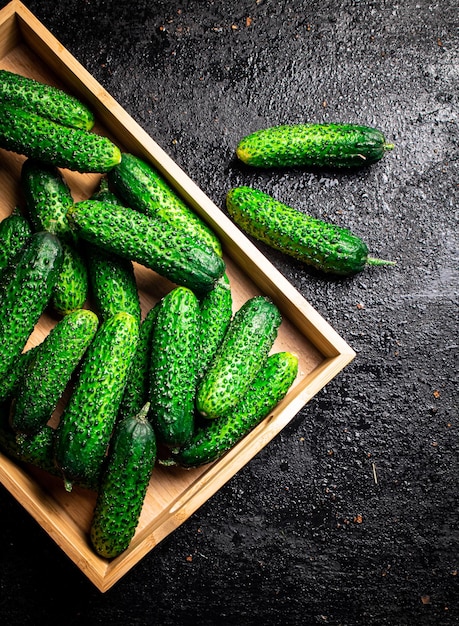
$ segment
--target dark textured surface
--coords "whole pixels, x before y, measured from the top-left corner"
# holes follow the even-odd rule
[[[372,254],[397,260],[397,267],[369,269],[352,279],[328,279],[263,247],[268,257],[354,348],[358,357],[300,412],[287,428],[194,515],[147,556],[109,592],[101,595],[3,488],[0,492],[0,618],[7,624],[47,624],[238,625],[262,624],[368,626],[450,625],[459,623],[459,576],[457,360],[458,38],[459,17],[455,0],[393,2],[346,0],[209,2],[68,0],[62,4],[31,0],[25,4],[179,164],[221,208],[230,185],[256,185],[281,200],[351,228],[367,242]],[[262,126],[298,121],[349,121],[378,126],[397,147],[372,168],[352,175],[295,171],[257,173],[236,165],[233,151],[240,138]]]

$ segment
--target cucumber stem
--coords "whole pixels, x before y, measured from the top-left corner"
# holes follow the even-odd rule
[[[385,143],[383,147],[385,149],[383,150],[389,151],[393,149],[394,149],[395,145],[392,143]]]
[[[383,259],[371,257],[367,257],[366,263],[367,265],[378,266],[390,265],[392,266],[396,265],[396,261],[385,260]]]

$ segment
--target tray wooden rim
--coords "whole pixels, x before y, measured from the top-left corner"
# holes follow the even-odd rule
[[[349,363],[355,358],[355,352],[347,343],[239,229],[204,193],[170,157],[79,63],[19,0],[13,0],[0,11],[0,47],[3,51],[23,41],[66,83],[77,86],[81,94],[95,109],[110,133],[115,136],[122,132],[123,142],[135,147],[137,154],[153,163],[169,182],[216,231],[220,237],[224,248],[230,249],[232,259],[254,280],[262,291],[275,300],[282,312],[325,358],[304,380],[293,396],[283,401],[279,407],[242,442],[216,463],[207,468],[175,502],[156,521],[154,528],[147,527],[137,535],[127,551],[112,561],[100,558],[87,546],[82,545],[80,534],[71,519],[56,509],[56,503],[27,470],[0,453],[0,480],[5,487],[34,518],[102,593],[108,590],[160,541],[178,527],[290,422],[302,407]]]

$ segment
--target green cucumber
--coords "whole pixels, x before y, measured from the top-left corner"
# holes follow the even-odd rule
[[[96,245],[88,243],[84,248],[88,266],[89,280],[92,296],[96,307],[102,320],[117,312],[125,311],[137,317],[140,322],[141,312],[140,302],[133,264],[131,260],[123,258],[118,255],[103,249]],[[108,188],[107,178],[102,176],[98,191],[93,194],[91,199],[106,202],[113,204],[122,205],[121,201]]]
[[[17,356],[11,364],[9,369],[1,379],[0,382],[0,403],[13,398],[19,390],[22,384],[22,379],[28,365],[32,359],[38,346],[35,346]]]
[[[167,223],[209,246],[220,256],[223,255],[220,242],[215,234],[200,218],[178,195],[169,185],[156,168],[131,153],[123,153],[121,162],[108,173],[109,186],[126,205],[151,217],[163,220]]]
[[[171,226],[164,225],[130,208],[93,200],[84,200],[76,203],[68,212],[69,221],[77,235],[105,249],[150,268],[173,282],[199,292],[209,291],[225,270],[225,262],[212,249],[197,242]]]
[[[173,448],[181,445],[191,436],[194,426],[194,402],[196,386],[197,360],[197,351],[200,315],[199,301],[192,291],[184,287],[176,287],[163,298],[160,305],[153,331],[150,352],[150,388],[149,395],[150,407],[149,418],[153,425],[159,441],[166,446]]]
[[[89,282],[88,271],[86,261],[83,256],[75,246],[66,242],[62,242],[63,260],[61,270],[52,295],[51,305],[58,314],[65,315],[83,307],[89,294]]]
[[[22,250],[28,241],[32,232],[30,224],[27,218],[16,208],[13,209],[12,213],[0,221],[0,272],[4,269],[9,262],[13,259],[16,254]]]
[[[0,73],[0,102],[5,102],[28,111],[47,118],[63,125],[86,130],[90,130],[95,123],[94,114],[83,102],[59,88],[13,72],[2,69]]]
[[[394,262],[368,256],[368,246],[356,235],[349,230],[310,216],[273,198],[257,189],[242,186],[231,189],[227,194],[226,203],[228,213],[240,228],[256,239],[323,272],[346,276],[362,271],[368,265],[394,265]]]
[[[138,339],[139,325],[137,319],[127,313],[122,312],[114,315],[101,324],[84,356],[79,369],[79,374],[68,402],[64,410],[57,428],[55,452],[57,463],[63,475],[66,489],[71,490],[73,481],[91,484],[99,475],[119,409],[131,362],[134,355]]]
[[[388,144],[380,130],[366,126],[354,124],[316,124],[312,123],[275,126],[258,130],[242,139],[236,149],[237,158],[249,165],[262,168],[306,166],[316,168],[326,167],[333,168],[353,168],[372,164],[380,160],[387,151],[393,149],[393,144]]]
[[[90,291],[96,308],[102,320],[106,319],[117,312],[126,311],[140,320],[141,310],[133,264],[129,259],[125,259],[116,254],[107,251],[93,244],[88,244],[85,248],[85,254],[88,270]]]
[[[200,326],[198,367],[197,375],[199,381],[202,378],[219,346],[223,339],[232,317],[232,307],[233,299],[229,279],[226,272],[217,282],[212,290],[203,297],[200,303]]]
[[[88,243],[85,247],[86,258],[88,263],[90,285],[93,299],[102,319],[106,318],[116,312],[123,310],[141,319],[141,309],[134,269],[132,261],[124,258],[112,252],[107,251],[94,244]],[[90,199],[112,204],[123,205],[116,195],[109,190],[107,177],[103,176],[100,181],[98,190],[92,195]]]
[[[160,300],[150,309],[141,323],[139,334],[139,339],[134,357],[131,364],[127,380],[119,410],[119,419],[121,419],[138,413],[148,400],[150,380],[149,376],[150,364],[150,351],[153,332],[161,302]]]
[[[103,175],[100,180],[98,189],[92,194],[91,199],[103,202],[120,205],[124,205],[121,199],[110,189],[107,175]]]
[[[81,309],[68,314],[58,322],[34,352],[34,357],[29,363],[23,376],[22,383],[14,403],[11,418],[11,425],[17,431],[31,434],[37,432],[49,421],[56,406],[93,337],[98,327],[98,318],[91,310]]]
[[[254,296],[248,300],[237,310],[219,347],[211,363],[199,385],[196,398],[196,407],[199,413],[206,418],[213,419],[228,415],[236,406],[247,390],[258,371],[263,365],[275,341],[282,318],[279,310],[273,302],[264,296]]]
[[[23,163],[21,170],[20,186],[24,196],[26,212],[34,231],[48,231],[59,237],[61,241],[72,243],[76,242],[75,234],[70,227],[67,217],[67,212],[74,202],[70,188],[62,172],[56,167],[28,157]]]
[[[29,464],[57,477],[62,477],[61,473],[55,462],[54,454],[55,434],[55,429],[48,425],[43,426],[38,432],[32,434],[18,433],[13,430],[8,420],[10,409],[10,402],[5,402],[0,407],[0,451],[13,460]],[[77,486],[97,491],[99,480],[99,476],[93,483],[89,484],[80,482]]]
[[[120,162],[121,156],[120,149],[107,137],[91,132],[63,126],[43,117],[5,103],[0,103],[0,147],[27,157],[36,159],[48,164],[80,172],[97,173],[105,173]]]
[[[90,528],[90,540],[97,554],[108,559],[116,557],[128,548],[137,528],[146,494],[156,459],[156,440],[154,431],[146,416],[148,409],[148,403],[140,413],[123,419],[116,425],[109,448],[107,464],[102,474]]]
[[[82,308],[86,301],[88,294],[88,274],[85,261],[77,247],[77,240],[74,233],[71,229],[67,217],[67,212],[73,204],[73,198],[69,187],[63,175],[57,167],[45,164],[33,159],[27,159],[23,164],[21,171],[21,186],[24,194],[27,212],[33,229],[37,231],[47,231],[56,235],[61,241],[63,252],[63,261],[61,271],[53,294],[52,305],[59,314],[64,315],[72,311]]]
[[[3,271],[0,287],[0,378],[6,375],[16,358],[22,351],[37,322],[44,311],[50,299],[59,274],[62,261],[62,247],[56,236],[46,232],[32,234],[28,244]]]
[[[191,439],[180,449],[171,455],[172,464],[176,464],[186,468],[198,467],[211,462],[219,458],[236,444],[270,413],[286,394],[296,378],[298,370],[298,360],[296,356],[288,352],[279,352],[271,355],[258,373],[243,397],[231,413],[226,417],[221,417],[210,421],[198,428]]]
[[[17,434],[13,429],[9,423],[8,418],[10,410],[10,402],[4,402],[0,407],[0,450],[13,460],[31,464],[54,475],[57,475],[57,469],[54,462],[54,429],[50,426],[45,426],[38,432],[32,435]]]

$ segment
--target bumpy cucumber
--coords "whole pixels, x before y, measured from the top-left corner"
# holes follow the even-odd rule
[[[82,358],[98,327],[98,318],[91,310],[82,309],[70,313],[60,320],[34,352],[33,358],[29,363],[23,376],[22,383],[14,403],[11,418],[11,426],[19,432],[30,433],[35,433],[43,427],[49,420],[74,371]]]
[[[105,250],[94,244],[89,243],[84,247],[88,268],[90,287],[93,299],[102,320],[117,312],[125,311],[135,316],[140,320],[141,310],[133,264],[131,260],[123,258],[116,254]],[[108,189],[108,183],[106,177],[102,177],[100,183],[98,191],[93,194],[91,199],[119,205],[123,204],[116,195]]]
[[[52,295],[51,304],[55,311],[61,315],[65,315],[83,307],[88,296],[89,288],[89,280],[86,260],[75,246],[66,242],[62,242],[63,260],[61,270]]]
[[[47,118],[63,125],[86,130],[90,130],[93,126],[95,121],[93,112],[83,103],[78,99],[59,88],[6,70],[0,70],[0,102],[5,102],[28,111]]]
[[[122,258],[95,245],[90,244],[84,248],[88,268],[90,291],[96,308],[102,320],[106,319],[117,312],[126,311],[140,320],[141,310],[133,264],[129,259]]]
[[[84,356],[79,369],[79,374],[71,395],[60,419],[56,434],[56,460],[63,474],[66,488],[70,491],[73,482],[91,483],[96,479],[100,472],[118,412],[131,361],[134,355],[138,339],[139,325],[137,319],[127,313],[121,312],[107,319],[99,328]]]
[[[310,216],[273,198],[260,190],[242,186],[230,190],[227,195],[226,204],[229,214],[242,230],[256,239],[321,271],[345,276],[361,271],[368,265],[393,265],[395,262],[369,257],[367,244],[349,230]]]
[[[154,327],[161,302],[161,300],[149,310],[141,324],[139,334],[139,339],[136,351],[131,364],[127,380],[119,410],[119,419],[131,416],[139,412],[149,398],[150,376],[150,351]]]
[[[77,247],[77,241],[74,233],[71,229],[67,217],[67,212],[73,204],[73,198],[69,187],[64,177],[57,167],[48,165],[32,159],[27,159],[23,164],[21,171],[21,186],[24,194],[28,215],[34,231],[48,231],[59,237],[63,250],[63,261],[61,271],[53,294],[52,305],[58,313],[64,315],[72,311],[82,308],[88,296],[88,274],[86,264]]]
[[[107,464],[102,474],[90,530],[91,543],[98,554],[106,558],[114,558],[128,548],[137,528],[146,493],[156,458],[156,440],[154,431],[146,416],[148,404],[140,413],[123,419],[116,425],[110,445]]]
[[[354,124],[298,124],[296,125],[282,125],[261,129],[243,138],[235,149],[239,159],[249,165],[262,168],[296,166],[343,168],[353,168],[371,164],[380,160],[387,151],[394,147],[387,143],[382,132],[375,128]]]
[[[27,218],[16,207],[9,216],[3,219],[0,223],[0,272],[27,243],[32,232],[30,224]]]
[[[49,426],[43,427],[38,433],[31,435],[18,434],[14,431],[9,423],[8,418],[10,410],[10,402],[5,402],[0,405],[0,450],[9,457],[17,461],[29,463],[52,474],[57,475],[57,469],[54,462],[54,429]]]
[[[43,163],[35,159],[29,158],[22,163],[20,182],[25,201],[25,208],[32,227],[36,231],[48,231],[59,237],[61,241],[76,243],[75,233],[71,230],[67,217],[67,212],[74,202],[70,188],[62,173],[57,167]]]
[[[277,352],[268,357],[265,364],[258,373],[243,397],[235,408],[227,417],[223,417],[212,420],[197,429],[192,438],[179,450],[172,455],[172,461],[186,468],[197,467],[215,460],[219,458],[254,428],[280,401],[284,397],[296,378],[298,369],[298,360],[296,356],[288,352]]]
[[[128,206],[154,218],[160,219],[209,246],[220,256],[222,255],[221,245],[216,235],[199,217],[176,193],[153,166],[130,153],[123,153],[121,161],[108,175],[109,186]]]
[[[45,118],[5,103],[0,103],[0,147],[28,157],[37,159],[48,164],[80,172],[106,172],[120,162],[121,156],[120,150],[109,138],[87,131],[63,126]]]
[[[212,249],[197,242],[171,226],[158,222],[130,208],[93,200],[84,200],[76,203],[68,212],[70,224],[77,234],[88,241],[125,258],[135,261],[150,268],[179,285],[183,285],[197,292],[205,292],[211,289],[215,283],[225,271],[225,262]]]
[[[32,434],[18,433],[11,427],[8,417],[10,412],[10,402],[8,401],[0,405],[0,450],[9,457],[14,460],[30,464],[54,476],[61,477],[61,473],[55,462],[54,454],[55,430],[52,426],[46,425],[37,432]],[[99,476],[91,484],[79,482],[77,486],[93,490],[97,490],[99,482]]]
[[[161,443],[172,448],[183,444],[192,435],[194,424],[194,401],[196,386],[196,352],[199,333],[199,301],[190,289],[183,287],[177,287],[171,291],[162,299],[154,327],[151,344],[150,377],[150,390],[149,394],[150,408],[149,418]]]
[[[229,279],[226,273],[217,282],[212,290],[206,294],[200,303],[200,326],[197,373],[198,381],[202,378],[219,346],[226,332],[232,317],[232,307],[233,299]]]
[[[13,398],[19,390],[22,384],[22,379],[29,363],[33,357],[36,351],[39,346],[35,346],[17,356],[11,364],[9,369],[0,380],[0,403]]]
[[[62,248],[57,236],[44,232],[34,234],[30,237],[29,244],[15,258],[15,262],[10,264],[3,270],[0,290],[0,378],[6,375],[16,358],[22,351],[30,335],[49,301],[59,273],[62,261]]]
[[[196,400],[196,407],[200,414],[207,418],[213,419],[228,415],[235,407],[244,395],[258,371],[263,365],[275,341],[282,318],[279,310],[273,302],[264,296],[254,296],[245,302],[236,312],[220,345],[208,369],[199,385]]]

